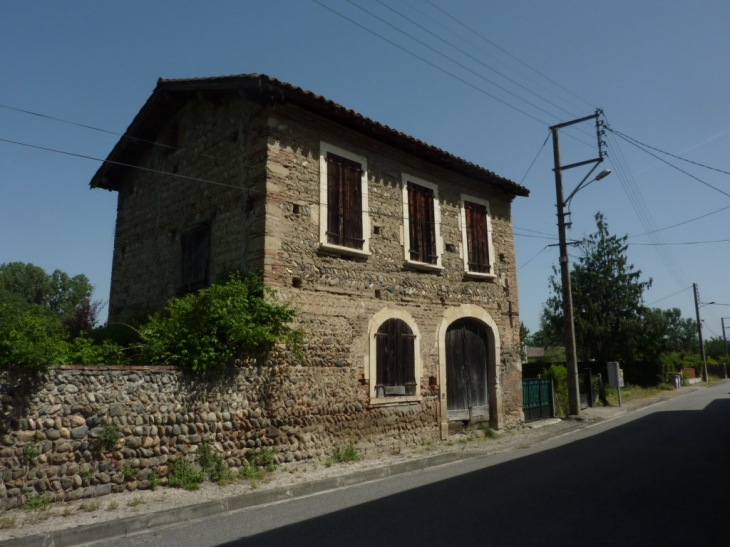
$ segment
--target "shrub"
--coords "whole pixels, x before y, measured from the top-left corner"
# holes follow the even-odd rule
[[[274,460],[274,454],[272,448],[264,448],[257,454],[253,457],[254,464],[258,467],[270,472],[274,471],[276,467]]]
[[[568,412],[568,384],[567,380],[568,376],[567,367],[563,365],[553,364],[543,370],[543,375],[552,379],[555,391],[555,414],[559,416],[566,416]]]
[[[232,272],[223,280],[197,292],[169,300],[164,310],[151,316],[150,321],[138,329],[142,340],[141,350],[148,363],[173,363],[190,368],[195,371],[201,371],[224,367],[237,359],[268,350],[277,342],[289,343],[297,355],[301,356],[302,331],[291,329],[290,324],[296,313],[289,304],[276,302],[275,291],[263,286],[261,275],[251,274],[244,276],[238,272]]]
[[[205,479],[202,470],[195,469],[191,463],[181,457],[172,462],[169,468],[168,483],[171,487],[182,488],[186,490],[198,490],[200,484]]]
[[[352,462],[360,460],[360,456],[358,451],[356,447],[352,443],[348,443],[345,447],[335,447],[333,453],[332,460],[336,463],[345,463]]]
[[[99,444],[100,448],[107,451],[112,450],[122,436],[122,434],[116,426],[112,424],[106,424],[102,429],[98,436]]]
[[[40,494],[32,492],[27,495],[24,502],[20,507],[25,510],[32,511],[44,511],[48,509],[53,500],[52,495],[45,492]]]
[[[8,304],[0,304],[0,364],[18,365],[27,368],[44,369],[50,364],[63,363],[67,353],[67,346],[62,326],[58,319],[39,306],[30,306],[24,309]]]

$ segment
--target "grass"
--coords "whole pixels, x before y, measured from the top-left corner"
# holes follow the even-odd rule
[[[116,501],[113,501],[109,503],[106,509],[108,511],[114,511],[114,510],[118,509],[119,505]]]
[[[496,439],[500,437],[500,434],[489,426],[485,426],[482,430],[483,431],[483,435],[485,439]]]
[[[194,468],[192,464],[180,456],[170,465],[168,478],[168,482],[171,487],[176,487],[191,491],[199,489],[199,485],[205,478],[202,470],[199,471]]]
[[[335,463],[344,463],[360,461],[360,457],[359,453],[357,449],[353,443],[349,443],[343,447],[335,447],[331,459]]]
[[[93,502],[84,502],[79,505],[79,509],[85,512],[93,512],[97,511],[100,507],[101,503],[97,501]]]
[[[136,497],[129,501],[125,504],[129,507],[137,507],[137,506],[146,504],[146,502],[139,497]]]
[[[0,530],[10,529],[14,529],[16,526],[16,518],[17,517],[14,516],[10,517],[4,517],[0,518]]]
[[[672,390],[674,389],[668,384],[665,385],[662,385],[644,388],[633,385],[625,385],[627,386],[621,389],[621,394],[622,404],[632,400],[640,399],[655,396],[665,391]],[[618,396],[616,388],[606,387],[606,398],[608,402],[608,406],[618,406]]]
[[[76,513],[75,509],[72,507],[65,507],[63,512],[62,515],[62,516],[67,517],[74,516]]]
[[[48,509],[54,498],[48,493],[39,494],[33,493],[29,493],[24,502],[20,507],[21,509],[29,511],[44,511]]]

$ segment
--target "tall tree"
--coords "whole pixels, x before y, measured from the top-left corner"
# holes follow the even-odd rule
[[[580,245],[582,254],[571,271],[571,278],[577,349],[580,360],[605,362],[615,360],[633,360],[637,358],[642,322],[646,312],[643,303],[643,292],[651,286],[652,280],[641,281],[641,272],[627,261],[627,236],[619,237],[610,234],[604,215],[598,211],[595,217],[597,231],[584,239]],[[541,324],[548,338],[554,340],[564,339],[563,332],[562,294],[557,268],[550,279],[553,294],[544,304]]]
[[[699,340],[696,320],[689,318],[682,318],[680,308],[672,308],[662,312],[667,323],[667,339],[669,351],[695,353],[699,353]]]
[[[93,327],[100,304],[91,302],[93,287],[88,279],[83,273],[72,277],[60,270],[55,270],[51,275],[47,274],[43,268],[29,263],[12,262],[0,265],[0,304],[8,304],[15,308],[26,309],[36,307],[65,322],[72,321]]]

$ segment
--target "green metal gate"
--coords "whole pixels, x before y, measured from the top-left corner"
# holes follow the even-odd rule
[[[523,379],[523,410],[526,422],[533,421],[549,417],[553,417],[553,404],[552,383],[549,378],[543,379],[539,378],[537,379]]]

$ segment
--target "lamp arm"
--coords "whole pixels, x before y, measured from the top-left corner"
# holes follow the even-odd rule
[[[592,174],[597,168],[601,162],[597,162],[572,192],[564,202],[564,206],[567,206],[570,201],[578,191],[596,180],[595,178],[588,183],[583,186],[585,182]]]

